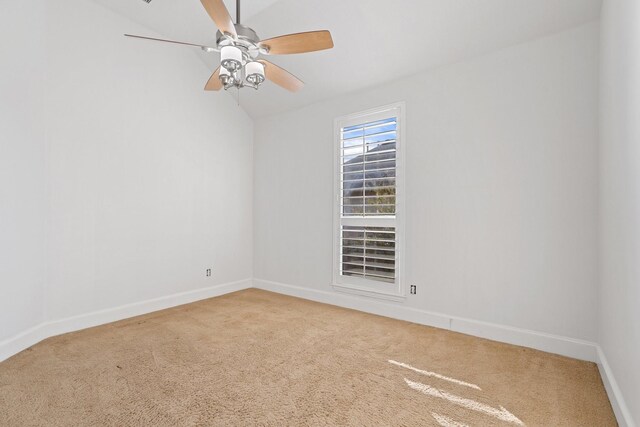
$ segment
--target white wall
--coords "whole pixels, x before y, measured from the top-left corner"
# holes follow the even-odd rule
[[[629,413],[636,422],[640,422],[640,300],[640,4],[635,0],[605,0],[602,13],[602,46],[601,90],[600,199],[601,278],[600,301],[600,343],[628,406]]]
[[[256,121],[254,145],[254,274],[255,278],[331,292],[332,270],[333,118],[397,101],[406,101],[407,123],[407,204],[406,275],[409,284],[418,285],[418,294],[407,298],[405,306],[586,340],[596,339],[597,247],[597,116],[598,23],[592,23],[557,35],[414,76],[404,80]]]
[[[227,93],[204,93],[203,88],[211,73],[190,49],[124,38],[125,32],[155,36],[152,32],[92,2],[83,0],[67,0],[42,6],[33,23],[32,6],[10,4],[8,16],[3,6],[0,22],[12,25],[0,42],[11,48],[3,53],[2,64],[10,64],[11,80],[1,79],[2,152],[0,156],[2,197],[1,254],[0,342],[36,324],[245,279],[252,278],[252,158],[253,122]],[[213,268],[212,278],[205,277],[206,268]]]
[[[49,56],[47,79],[48,132],[50,151],[50,205],[49,278],[47,297],[47,318],[59,318],[252,277],[252,122],[227,93],[205,93],[202,88],[211,74],[190,49],[124,38],[123,33],[146,34],[150,32],[102,7],[83,0],[69,0],[61,7],[50,7],[48,16]],[[213,278],[205,278],[205,269],[213,267]]]
[[[44,0],[26,2],[0,1],[0,62],[0,134],[0,341],[42,322],[45,267],[46,177],[46,149],[44,129],[44,100],[43,69],[45,64],[43,46],[45,38]]]

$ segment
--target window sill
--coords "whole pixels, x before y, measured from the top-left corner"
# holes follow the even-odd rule
[[[332,286],[335,291],[337,292],[355,295],[384,300],[398,302],[404,302],[407,296],[400,294],[396,294],[386,293],[379,291],[368,289],[358,287],[349,285],[339,284],[334,283]]]

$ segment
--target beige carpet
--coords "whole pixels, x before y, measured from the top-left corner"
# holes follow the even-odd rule
[[[218,426],[241,425],[281,426],[285,425],[422,426],[610,426],[616,424],[595,364],[427,327],[256,290],[249,290],[49,339],[0,364],[0,424],[4,426],[97,426]]]

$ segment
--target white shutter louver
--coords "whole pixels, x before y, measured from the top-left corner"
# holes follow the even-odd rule
[[[357,276],[374,280],[393,283],[395,279],[396,260],[395,241],[395,227],[377,227],[343,226],[341,242],[342,256],[341,254],[342,274],[348,276]]]

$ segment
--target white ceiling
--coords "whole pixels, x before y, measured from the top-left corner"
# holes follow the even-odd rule
[[[335,46],[332,50],[301,55],[268,57],[271,61],[286,68],[305,82],[306,86],[302,91],[292,94],[272,84],[266,84],[257,91],[246,89],[241,92],[241,104],[250,115],[255,118],[293,109],[348,92],[385,83],[397,78],[531,40],[598,19],[602,0],[265,0],[242,0],[242,23],[251,27],[264,39],[279,35],[304,31],[327,29],[332,32]],[[201,44],[214,44],[216,28],[204,10],[199,0],[153,0],[151,5],[139,0],[93,0],[169,38]],[[194,49],[212,70],[218,65],[218,53],[206,54]],[[230,13],[235,17],[235,0],[225,0]],[[210,96],[231,96],[213,92]]]

